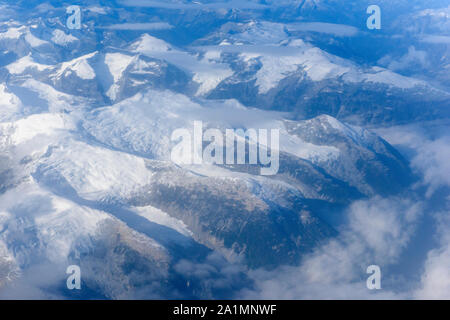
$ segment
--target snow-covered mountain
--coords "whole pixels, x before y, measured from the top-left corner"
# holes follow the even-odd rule
[[[416,43],[431,43],[437,49],[409,48],[387,49],[393,36],[386,31],[371,36],[354,11],[365,4],[310,0],[306,1],[249,1],[236,8],[234,2],[203,1],[203,5],[189,1],[161,2],[159,6],[134,7],[126,1],[79,1],[83,12],[81,30],[66,28],[66,5],[58,1],[5,1],[0,12],[0,297],[131,298],[228,298],[251,282],[247,270],[298,264],[308,253],[338,234],[337,222],[350,202],[376,196],[406,195],[417,178],[401,153],[370,130],[373,126],[449,118],[449,108],[448,61],[448,35],[432,36],[433,32],[449,32],[439,22],[448,16],[448,8],[438,6],[439,1],[405,14],[403,19],[416,19],[427,33]],[[279,172],[272,176],[260,176],[260,166],[222,164],[182,165],[171,162],[172,134],[178,128],[192,129],[196,121],[225,135],[226,129],[279,129]],[[73,263],[82,267],[84,291],[78,295],[65,289],[65,268]],[[351,38],[375,38],[377,51],[364,60],[363,50],[371,47],[364,39],[360,48],[352,50]],[[407,67],[425,56],[442,56],[439,65]],[[406,1],[394,5],[386,1],[388,15],[405,9]],[[404,38],[417,31],[400,29]],[[46,269],[39,280],[35,274]]]

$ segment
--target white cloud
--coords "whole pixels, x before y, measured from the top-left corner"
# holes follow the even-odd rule
[[[427,51],[417,50],[414,46],[410,46],[407,53],[400,57],[401,58],[394,59],[389,55],[384,57],[378,61],[381,65],[385,66],[389,69],[395,71],[404,70],[409,68],[418,66],[425,67],[429,67],[429,61]]]
[[[105,15],[108,13],[109,8],[105,7],[101,7],[93,6],[94,7],[90,7],[86,9],[94,13]]]
[[[339,36],[349,37],[357,35],[357,33],[360,31],[355,27],[347,25],[327,23],[321,22],[312,22],[308,23],[304,23],[292,24],[288,26],[288,31],[308,31],[329,34]]]
[[[450,187],[450,144],[450,136],[448,132],[448,121],[440,121],[421,125],[408,125],[378,130],[390,143],[407,150],[410,155],[412,168],[423,178],[417,187],[426,186],[426,191],[425,195],[434,206],[439,206],[441,194],[435,192],[440,188],[446,188]],[[436,234],[439,245],[429,251],[424,262],[424,268],[419,286],[411,295],[417,299],[450,299],[450,195],[443,199],[444,209],[438,214],[427,212],[433,219],[437,230]]]
[[[29,300],[37,299],[41,300],[50,299],[63,299],[64,297],[56,292],[56,290],[49,290],[49,288],[54,288],[59,287],[60,283],[65,284],[65,276],[66,276],[64,267],[65,266],[47,263],[33,265],[21,274],[20,278],[0,290],[0,299],[31,299]]]
[[[173,26],[167,23],[163,22],[156,22],[152,23],[131,23],[115,24],[108,26],[101,27],[105,29],[116,30],[162,30],[169,29],[173,28]]]
[[[449,36],[437,35],[424,35],[420,40],[420,41],[432,44],[450,44],[450,38]]]
[[[349,222],[341,231],[339,236],[320,247],[307,257],[299,267],[281,267],[274,271],[257,270],[250,273],[255,282],[255,290],[245,289],[240,293],[243,298],[260,299],[391,299],[406,298],[407,294],[399,294],[389,290],[371,291],[366,288],[366,269],[369,265],[376,264],[383,268],[395,263],[413,235],[421,209],[421,204],[398,198],[384,199],[377,197],[372,199],[355,202],[348,210],[348,218]]]
[[[423,182],[430,187],[428,187],[427,196],[431,196],[439,187],[446,186],[450,186],[450,136],[445,136],[433,141],[427,141],[423,146],[420,151],[411,163],[413,167],[423,172]]]
[[[265,9],[269,7],[267,5],[261,4],[255,2],[247,1],[239,1],[235,0],[224,2],[200,3],[202,2],[187,3],[160,1],[136,0],[121,0],[120,3],[126,6],[145,7],[160,8],[169,9],[192,10],[215,9]]]
[[[421,287],[415,293],[415,298],[422,299],[450,299],[450,232],[450,211],[441,213],[437,216],[438,228],[438,232],[440,243],[440,247],[434,249],[429,252],[425,265],[425,269],[421,279]]]
[[[411,125],[401,126],[377,130],[378,133],[384,137],[387,141],[395,146],[409,149],[414,153],[411,158],[411,166],[415,172],[421,176],[422,180],[419,186],[427,186],[426,196],[431,197],[439,187],[450,187],[450,162],[447,160],[450,159],[450,135],[448,132],[448,121],[442,123],[438,122],[421,125]]]

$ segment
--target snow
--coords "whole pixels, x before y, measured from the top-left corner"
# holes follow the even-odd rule
[[[12,74],[23,74],[26,69],[31,68],[35,69],[38,71],[43,71],[48,69],[52,67],[50,66],[37,63],[32,59],[31,55],[28,55],[6,66],[7,70]]]
[[[291,42],[289,47],[285,48],[283,53],[283,48],[275,47],[263,47],[259,46],[251,47],[243,47],[243,51],[240,56],[244,61],[248,61],[252,59],[259,59],[262,65],[256,75],[256,84],[259,88],[259,93],[264,94],[277,86],[281,80],[302,69],[312,81],[321,81],[327,79],[335,78],[345,74],[351,70],[351,66],[343,60],[325,53],[321,49],[305,45],[303,41]]]
[[[134,51],[149,55],[156,52],[166,52],[174,49],[169,44],[164,41],[146,34],[145,34],[141,36],[139,40],[130,46],[130,49]]]
[[[58,148],[54,149],[49,157],[43,160],[43,165],[42,170],[45,176],[62,176],[77,193],[81,197],[88,200],[101,200],[111,197],[128,197],[150,182],[152,174],[146,167],[144,159],[128,154],[90,145],[80,141],[70,139],[60,144]]]
[[[191,237],[193,234],[188,228],[185,223],[180,220],[174,218],[169,215],[165,212],[161,210],[151,206],[147,206],[143,207],[132,207],[131,209],[137,213],[141,216],[152,222],[171,228],[186,236]]]
[[[25,26],[22,26],[18,27],[11,27],[5,32],[0,33],[0,40],[18,40],[23,35],[25,35],[24,38],[27,43],[33,48],[35,48],[43,45],[48,44],[48,42],[44,40],[38,38],[32,34],[29,27]]]
[[[25,33],[27,29],[27,28],[23,26],[17,28],[15,27],[9,28],[6,32],[0,33],[0,40],[7,39],[19,39],[21,35]]]
[[[98,52],[94,52],[89,54],[76,58],[70,61],[64,62],[61,63],[54,76],[61,77],[65,72],[70,71],[75,72],[78,77],[85,80],[94,79],[96,75],[94,70],[89,64],[87,60],[93,57]],[[46,65],[40,64],[35,62],[30,54],[17,61],[6,66],[6,67],[11,74],[20,74],[24,73],[28,69],[34,69],[40,72],[54,69],[55,67],[50,65]]]
[[[95,233],[100,222],[111,218],[109,215],[103,212],[86,207],[80,206],[66,199],[51,195],[50,198],[53,211],[48,214],[39,216],[35,219],[36,227],[39,231],[41,241],[46,244],[47,255],[51,261],[65,260],[73,248],[73,244],[83,235],[87,236]]]
[[[22,85],[22,87],[29,89],[37,93],[39,97],[47,102],[48,106],[48,110],[52,112],[59,112],[65,110],[70,110],[77,106],[78,103],[85,102],[80,98],[63,93],[56,90],[51,86],[35,80],[33,79],[27,79]]]
[[[43,114],[37,114],[12,122],[0,124],[0,133],[5,134],[7,131],[9,134],[10,142],[16,146],[26,142],[40,135],[52,135],[55,131],[64,129],[66,124],[66,123],[62,114],[55,114],[45,113]]]
[[[200,84],[199,88],[195,95],[201,96],[206,94],[215,88],[222,81],[233,74],[232,70],[225,64],[218,63],[214,60],[218,53],[212,53],[212,57],[207,53],[201,60],[197,56],[184,51],[179,50],[162,40],[158,39],[147,34],[144,34],[141,38],[130,46],[130,49],[134,52],[140,53],[148,56],[166,61],[176,66],[193,74],[193,79]]]
[[[185,96],[167,91],[159,91],[149,90],[144,94],[138,94],[112,106],[95,110],[86,116],[82,124],[85,129],[94,137],[101,142],[127,152],[140,154],[150,158],[169,159],[169,151],[170,137],[173,130],[182,127],[188,127],[188,119],[194,119],[202,108]]]
[[[378,67],[372,68],[373,73],[368,73],[364,75],[365,80],[368,82],[382,83],[404,89],[410,89],[416,86],[427,86],[426,82],[416,79],[400,75],[389,70]]]
[[[64,46],[74,42],[79,41],[79,39],[69,34],[67,34],[61,30],[57,29],[56,29],[52,32],[52,36],[51,41],[52,41],[57,44],[60,45]]]
[[[265,56],[260,58],[262,65],[261,69],[257,72],[256,77],[257,79],[256,84],[259,88],[259,93],[263,94],[268,92],[271,89],[277,86],[277,84],[289,74],[298,70],[303,60],[298,57],[285,57],[282,59],[275,57]]]
[[[351,70],[348,66],[344,66],[340,64],[336,60],[335,64],[333,57],[325,53],[318,48],[312,48],[305,51],[305,70],[310,78],[314,81],[320,81],[326,79],[338,77]]]
[[[92,67],[89,64],[87,60],[95,56],[98,52],[95,52],[82,56],[70,61],[61,63],[60,67],[56,74],[58,78],[68,71],[73,71],[76,75],[82,79],[86,80],[90,80],[96,78],[96,74]]]
[[[133,68],[133,73],[136,74],[154,74],[154,72],[150,69],[158,68],[158,63],[151,61],[148,62],[138,58]]]
[[[265,56],[261,58],[263,66],[257,73],[257,81],[256,83],[259,87],[259,93],[266,93],[277,85],[280,81],[290,74],[302,68],[313,81],[319,81],[341,75],[347,71],[347,68],[341,68],[340,66],[330,63],[319,55],[314,55],[313,52],[309,52],[301,56],[289,56],[281,58],[270,56]]]
[[[239,53],[242,60],[246,62],[253,60],[258,60],[262,65],[256,74],[256,83],[260,94],[265,94],[278,85],[280,81],[293,74],[299,71],[304,71],[309,79],[313,81],[321,81],[329,79],[336,79],[342,77],[343,81],[355,83],[363,82],[372,83],[382,83],[387,85],[404,89],[411,89],[418,85],[429,86],[426,82],[414,78],[406,77],[383,68],[378,67],[374,67],[366,71],[349,61],[330,54],[318,48],[306,43],[302,39],[297,39],[289,42],[287,46],[261,45],[242,45],[230,44],[223,46],[215,46],[199,47],[199,48],[223,52],[230,52]],[[211,87],[216,87],[219,82],[217,83],[211,83]],[[212,80],[207,79],[206,83]]]
[[[206,94],[216,88],[221,82],[227,78],[232,75],[231,70],[225,69],[215,72],[198,72],[194,74],[193,80],[201,84],[196,94],[200,96]]]
[[[11,117],[18,112],[20,107],[21,107],[21,102],[19,98],[15,95],[14,94],[9,92],[7,89],[5,84],[0,83],[0,122],[4,121],[8,121]]]
[[[48,44],[48,42],[40,39],[36,37],[29,31],[28,31],[25,36],[25,40],[30,44],[30,46],[34,48],[37,47],[47,44]]]
[[[287,38],[287,35],[285,31],[285,24],[279,23],[275,23],[264,21],[250,21],[249,23],[241,24],[240,23],[236,24],[236,27],[239,28],[241,32],[232,35],[230,41],[234,44],[240,43],[263,44],[276,44]]]
[[[353,70],[343,76],[343,80],[347,82],[356,83],[364,82],[369,83],[378,83],[385,84],[389,86],[404,89],[411,89],[417,86],[427,86],[428,88],[432,88],[429,84],[424,81],[410,77],[403,76],[397,73],[391,71],[387,69],[375,66],[366,71]]]
[[[320,115],[321,119],[325,120],[331,127],[341,132],[345,132],[349,130],[349,128],[345,125],[339,121],[335,118],[328,115]]]
[[[233,75],[233,71],[225,65],[220,63],[221,52],[218,50],[209,50],[205,52],[202,60],[196,61],[195,70],[193,67],[190,72],[194,72],[193,80],[201,85],[196,93],[196,95],[200,96],[205,95],[214,89],[224,80],[229,77]]]
[[[95,42],[102,30],[88,29],[74,32],[75,38],[64,26],[64,10],[53,9],[47,20],[31,19],[34,26],[1,28],[0,37],[6,61],[15,57],[22,58],[4,67],[9,71],[0,85],[0,140],[7,143],[0,145],[0,259],[22,263],[24,273],[31,271],[42,261],[62,261],[65,266],[69,255],[77,244],[95,240],[102,222],[116,219],[99,208],[118,214],[128,227],[148,231],[147,235],[162,230],[158,238],[167,242],[166,228],[151,228],[149,221],[172,229],[203,244],[210,243],[213,249],[223,247],[222,239],[208,237],[208,232],[189,210],[180,213],[170,205],[163,211],[153,206],[127,207],[130,203],[150,203],[167,192],[147,197],[154,188],[163,183],[172,193],[183,189],[183,195],[195,197],[200,189],[220,198],[224,196],[249,212],[249,221],[268,221],[264,215],[271,212],[299,215],[303,223],[321,222],[302,206],[313,208],[316,202],[302,200],[308,198],[341,201],[338,197],[347,193],[347,187],[330,178],[330,176],[360,187],[371,179],[364,172],[383,172],[390,174],[391,165],[358,144],[369,140],[367,132],[342,123],[328,115],[313,119],[309,126],[302,121],[291,121],[309,130],[303,139],[286,130],[284,118],[296,116],[245,107],[235,100],[202,99],[237,70],[235,81],[247,81],[254,69],[239,69],[247,61],[251,68],[261,64],[261,69],[253,71],[260,93],[267,93],[285,78],[294,74],[309,81],[333,80],[355,82],[353,89],[369,83],[383,83],[402,88],[412,88],[421,81],[401,76],[383,68],[366,68],[329,54],[299,39],[289,42],[286,25],[254,21],[234,25],[229,34],[205,34],[206,38],[188,43],[222,43],[215,48],[181,48],[146,34],[128,47],[126,38],[139,32],[107,30],[104,41]],[[205,128],[232,129],[280,129],[280,151],[291,154],[281,174],[270,178],[257,175],[256,171],[244,172],[248,167],[241,166],[235,171],[215,165],[177,166],[170,161],[171,133],[178,128],[187,128],[192,135],[193,122],[202,120]],[[141,89],[135,96],[113,104],[103,99],[104,89],[113,101],[119,96],[119,86],[129,80],[133,86],[146,83],[146,74],[154,73],[152,80],[167,68],[170,76],[178,73],[172,66],[181,69],[198,84],[198,90],[193,93],[191,83],[185,86],[185,79],[170,79],[176,88],[186,88],[186,96],[169,91]],[[172,270],[173,254],[179,255],[178,247],[170,247],[169,259],[148,259],[152,248],[145,243],[137,249],[129,243],[146,237],[127,229],[111,233],[122,238],[118,241],[151,264]],[[98,100],[90,100],[60,92],[51,86],[63,85],[64,90],[75,92],[96,81],[81,81],[93,79],[101,81],[90,91]],[[111,22],[127,22],[130,17],[125,7],[106,19]],[[113,9],[88,6],[83,10],[90,19]],[[330,25],[307,22],[302,28],[325,31]],[[114,291],[105,283],[110,274],[99,278],[105,295]],[[115,256],[104,263],[115,268],[122,258]],[[186,224],[174,216],[182,218],[194,230],[204,229],[201,234],[193,234]],[[236,55],[222,53],[236,49],[243,61],[234,61]],[[57,45],[40,48],[48,42],[38,38],[43,35]],[[99,54],[89,49],[97,45],[105,64],[97,59]],[[340,34],[352,30],[336,27],[331,33]],[[110,233],[101,242],[110,250]],[[310,161],[319,167],[296,160],[293,156]],[[76,59],[61,62],[62,57],[72,57],[79,52]],[[155,86],[164,85],[168,79],[163,76]],[[13,177],[3,174],[3,168],[11,169]],[[126,78],[129,73],[142,75],[130,80]],[[232,220],[219,221],[225,229]],[[247,22],[253,15],[252,11],[244,14]],[[139,59],[143,55],[157,59]],[[326,88],[329,82],[315,86]],[[167,61],[169,68],[156,58]],[[254,17],[262,18],[265,14],[261,12]],[[88,267],[97,267],[87,260]],[[204,205],[196,209],[208,210]],[[44,5],[32,10],[45,9]],[[167,33],[167,39],[175,39]],[[365,167],[358,166],[363,160]],[[24,57],[31,50],[33,54]]]
[[[94,234],[99,223],[112,217],[103,212],[80,206],[66,199],[54,195],[40,187],[35,181],[31,180],[20,185],[15,189],[11,190],[0,196],[0,211],[5,213],[0,221],[0,230],[8,230],[0,234],[0,243],[4,243],[8,247],[13,248],[16,259],[22,262],[29,254],[26,250],[33,250],[32,255],[40,254],[35,245],[40,246],[46,258],[53,262],[65,262],[73,246],[74,242],[82,237]],[[33,227],[31,230],[26,220],[33,219]],[[14,241],[26,244],[21,246],[15,246]],[[35,240],[32,246],[29,240]],[[24,193],[28,197],[22,197]]]
[[[133,60],[135,58],[132,56],[126,55],[119,53],[107,53],[105,56],[105,62],[107,65],[113,77],[115,82],[119,81],[122,76],[122,75],[125,70]]]
[[[330,159],[336,159],[339,155],[339,151],[336,147],[314,145],[303,141],[297,137],[289,135],[280,121],[276,120],[280,115],[267,111],[248,109],[237,102],[227,101],[219,103],[219,107],[212,109],[196,103],[185,96],[167,91],[162,92],[150,90],[144,95],[138,94],[111,107],[107,107],[95,110],[83,121],[82,126],[94,137],[99,141],[116,149],[135,154],[139,154],[153,159],[164,160],[170,160],[170,138],[173,131],[179,128],[185,128],[189,131],[193,131],[193,121],[202,119],[205,131],[208,126],[224,129],[253,128],[280,129],[280,150],[314,162],[326,161]]]
[[[105,62],[108,67],[111,74],[113,76],[114,82],[108,90],[107,94],[112,100],[116,99],[119,86],[117,83],[122,77],[123,73],[130,64],[135,58],[135,57],[118,53],[107,53],[105,56]]]
[[[334,161],[338,159],[340,155],[339,149],[333,146],[320,145],[316,145],[304,141],[298,137],[290,135],[281,135],[280,140],[281,150],[289,153],[303,159],[308,160],[316,164],[320,164],[325,162]]]

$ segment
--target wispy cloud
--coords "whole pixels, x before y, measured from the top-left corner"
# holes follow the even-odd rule
[[[413,154],[411,158],[411,165],[415,172],[422,177],[421,185],[426,186],[427,190],[426,196],[430,197],[434,194],[436,190],[442,187],[450,187],[450,163],[448,160],[450,157],[450,135],[448,131],[449,122],[445,121],[421,125],[417,124],[408,125],[382,129],[376,131],[390,143],[397,147],[409,149]]]
[[[450,299],[450,217],[449,212],[447,211],[439,214],[437,218],[438,224],[438,234],[441,247],[431,250],[428,255],[425,265],[425,269],[421,279],[421,287],[415,293],[415,298],[420,299]],[[450,197],[449,200],[448,204],[450,204]]]
[[[398,294],[386,289],[374,292],[366,289],[366,268],[373,264],[379,265],[382,269],[396,262],[402,252],[408,244],[414,232],[421,209],[421,204],[398,198],[384,199],[377,197],[372,199],[355,202],[349,209],[347,213],[349,223],[343,227],[339,236],[317,249],[297,267],[282,267],[273,271],[256,270],[250,273],[255,282],[255,289],[243,289],[242,298],[259,299],[388,299],[405,298],[407,294]]]
[[[232,44],[228,45],[222,45],[200,46],[196,46],[192,48],[199,50],[213,51],[216,50],[220,52],[239,53],[246,53],[263,54],[281,56],[288,56],[299,55],[303,53],[305,49],[294,46],[287,46],[265,45],[237,45]]]
[[[157,22],[153,23],[131,23],[115,24],[107,26],[103,26],[99,28],[114,30],[147,30],[145,31],[152,30],[160,30],[171,29],[174,27],[173,26],[167,23],[163,22]]]
[[[429,67],[430,63],[430,60],[426,51],[421,50],[417,50],[414,46],[410,46],[407,53],[400,57],[394,57],[387,55],[380,59],[378,62],[380,65],[385,66],[389,69],[395,71],[400,71],[410,69],[416,67]]]
[[[449,36],[437,35],[424,35],[420,40],[420,41],[433,44],[450,44],[450,38]]]
[[[349,37],[357,35],[359,31],[358,28],[352,26],[340,24],[336,24],[320,22],[309,22],[311,23],[306,23],[290,24],[287,28],[290,32],[295,31],[302,31],[315,32],[329,34],[337,36]]]
[[[118,2],[125,6],[145,7],[158,8],[168,9],[191,10],[216,9],[266,9],[269,7],[267,5],[261,4],[255,2],[245,1],[238,1],[234,0],[226,2],[202,3],[200,1],[196,1],[191,3],[179,3],[163,1],[132,0],[122,0]]]

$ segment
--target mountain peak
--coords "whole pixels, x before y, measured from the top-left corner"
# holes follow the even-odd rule
[[[159,53],[168,51],[173,50],[172,46],[163,40],[157,38],[145,33],[136,41],[129,46],[132,51],[149,54],[153,52]]]

